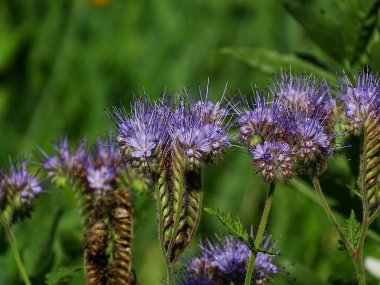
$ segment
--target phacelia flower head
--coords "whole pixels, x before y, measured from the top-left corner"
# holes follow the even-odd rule
[[[299,113],[306,117],[319,118],[327,122],[334,121],[334,118],[336,110],[336,104],[331,95],[330,88],[326,82],[319,83],[313,75],[300,75],[294,76],[290,73],[282,73],[276,78],[272,87],[270,87],[272,95],[278,100],[278,104],[280,107],[288,109],[291,114]]]
[[[188,263],[187,270],[187,274],[192,278],[201,278],[215,283],[212,284],[230,284],[231,282],[238,285],[244,283],[245,276],[251,252],[247,245],[240,241],[230,236],[229,235],[215,243],[210,241],[200,244],[201,256],[194,258]],[[278,256],[272,256],[259,252],[257,255],[254,266],[253,284],[265,284],[275,275],[280,272],[281,268],[273,263]],[[274,251],[275,244],[270,241],[270,237],[265,237],[262,243],[262,248],[269,251]]]
[[[254,164],[258,172],[265,182],[269,182],[284,181],[288,181],[294,174],[294,164],[293,160],[294,154],[290,147],[287,143],[269,142],[265,141],[262,145],[261,143],[251,150],[252,155]]]
[[[200,92],[200,100],[194,102],[187,96],[184,101],[180,101],[172,115],[172,127],[170,133],[171,146],[182,153],[186,161],[185,166],[190,169],[198,169],[207,162],[214,162],[220,159],[226,148],[230,147],[230,143],[228,138],[227,131],[230,124],[225,122],[228,114],[227,108],[223,108],[220,101],[214,104],[207,99],[207,91],[205,100]]]
[[[48,156],[45,152],[41,150],[43,156],[42,161],[42,166],[47,172],[48,177],[58,184],[64,184],[66,177],[70,174],[74,174],[77,176],[81,176],[83,173],[84,166],[86,162],[85,147],[85,139],[83,139],[75,150],[71,152],[67,137],[64,137],[54,144],[54,147],[56,154],[52,156]]]
[[[148,100],[144,100],[136,99],[132,107],[131,115],[128,115],[125,111],[114,109],[114,113],[113,117],[118,127],[118,140],[121,151],[124,156],[131,165],[136,167],[140,167],[144,169],[151,167],[156,158],[157,160],[158,152],[164,148],[167,142],[168,130],[168,124],[171,114],[171,113],[167,106],[160,103],[151,104]]]
[[[355,75],[355,86],[351,83],[346,74],[343,74],[342,78],[340,81],[340,93],[339,98],[345,103],[345,122],[347,129],[357,135],[359,135],[364,124],[369,120],[379,116],[380,104],[380,89],[378,76],[368,71],[363,72]]]
[[[203,122],[202,117],[197,113],[190,112],[186,109],[182,109],[177,115],[173,117],[173,127],[171,135],[173,146],[179,148],[186,158],[187,164],[190,169],[200,168],[205,163],[215,161],[219,159],[225,148],[230,147],[230,144],[226,130],[216,124],[214,124],[207,122]]]
[[[335,136],[326,132],[323,126],[318,119],[304,118],[301,116],[296,118],[295,147],[295,152],[299,170],[302,173],[317,173],[322,171],[328,158],[332,155],[335,141]]]
[[[10,171],[2,173],[0,184],[1,190],[0,199],[2,207],[9,205],[13,208],[14,218],[21,217],[25,215],[31,210],[32,202],[43,190],[40,182],[36,176],[30,174],[27,169],[28,165],[28,161],[24,160],[17,166],[11,163]]]
[[[87,153],[87,160],[85,166],[85,175],[87,184],[87,188],[95,190],[97,194],[101,194],[105,191],[108,191],[114,189],[117,182],[116,180],[121,178],[126,169],[127,166],[121,154],[114,145],[111,140],[105,140],[103,141],[98,139],[97,143],[91,152]]]
[[[243,99],[244,105],[242,109],[234,108],[238,116],[237,122],[239,127],[239,139],[249,149],[253,148],[258,144],[268,140],[286,140],[287,120],[288,122],[287,114],[280,109],[276,100],[268,102],[266,98],[257,93],[252,106],[248,103],[247,99]]]

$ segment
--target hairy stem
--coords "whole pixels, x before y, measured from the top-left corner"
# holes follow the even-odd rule
[[[323,207],[328,218],[330,222],[334,227],[345,247],[351,256],[353,255],[354,251],[353,245],[349,242],[343,230],[337,221],[331,209],[328,204],[326,199],[322,191],[319,181],[318,177],[314,174],[312,177],[313,184],[321,202],[322,207]]]
[[[259,247],[264,234],[265,230],[272,204],[275,187],[275,183],[271,183],[270,186],[268,195],[265,204],[263,212],[259,226],[255,239],[254,244],[255,249],[258,249]],[[248,285],[251,284],[251,280],[252,278],[255,260],[257,255],[257,251],[252,251],[248,266],[247,273],[245,279],[244,285]]]
[[[7,238],[11,248],[12,253],[18,268],[21,276],[23,280],[26,285],[31,285],[31,283],[29,279],[22,261],[19,253],[15,237],[12,230],[10,223],[2,216],[1,217],[1,223],[3,224]]]

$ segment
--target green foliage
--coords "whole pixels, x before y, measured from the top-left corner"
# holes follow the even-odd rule
[[[356,219],[355,213],[352,209],[349,219],[347,219],[344,227],[343,228],[348,239],[351,244],[355,246],[359,240],[360,236],[360,224]]]
[[[240,220],[238,216],[234,217],[229,213],[224,213],[219,210],[218,209],[214,210],[210,208],[204,208],[204,211],[218,218],[219,220],[224,226],[229,234],[242,241],[243,242],[252,249],[254,247],[253,245],[253,241],[252,237],[248,234]]]
[[[63,267],[64,268],[60,268],[54,272],[50,273],[49,272],[46,276],[45,284],[48,285],[65,285],[69,284],[74,275],[82,269],[78,267],[71,268],[67,268]]]
[[[227,231],[227,233],[233,236],[237,239],[241,241],[249,247],[251,251],[260,252],[270,255],[277,255],[273,253],[260,248],[255,248],[254,243],[254,238],[251,234],[250,236],[241,222],[238,216],[233,217],[230,213],[224,213],[217,209],[216,210],[209,208],[204,208],[204,211],[216,217],[223,225]]]

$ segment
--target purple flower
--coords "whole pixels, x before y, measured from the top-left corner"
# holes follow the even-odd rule
[[[203,103],[198,102],[193,107],[191,104],[189,109],[188,109],[182,105],[176,111],[172,119],[173,128],[172,126],[171,137],[173,147],[179,147],[187,160],[187,166],[191,169],[200,168],[204,163],[211,162],[218,160],[224,151],[224,149],[230,147],[230,143],[227,134],[226,130],[222,127],[221,118],[215,120],[211,120],[211,117],[208,117],[209,113],[205,115],[203,107],[201,107]],[[217,118],[219,115],[215,115]]]
[[[369,119],[379,116],[380,98],[379,94],[380,92],[379,80],[378,76],[368,71],[355,75],[355,86],[351,83],[346,74],[343,74],[342,78],[340,81],[340,93],[339,98],[345,103],[345,122],[349,131],[351,131],[355,134],[359,134],[364,123]]]
[[[16,168],[12,163],[10,171],[8,174],[4,174],[2,184],[3,191],[10,194],[11,197],[15,197],[19,198],[22,204],[28,204],[36,197],[37,197],[40,192],[42,192],[42,188],[39,181],[36,177],[29,174],[27,170],[28,161],[23,161],[20,167]]]
[[[43,161],[42,166],[47,172],[49,178],[57,180],[61,177],[66,175],[73,174],[79,176],[83,169],[86,157],[85,156],[85,139],[83,139],[75,151],[71,152],[67,137],[63,137],[58,143],[54,144],[54,148],[56,152],[56,154],[52,156],[48,156],[45,152],[41,150],[43,157]]]
[[[203,278],[216,284],[229,284],[232,282],[235,284],[243,284],[251,252],[247,245],[231,236],[227,236],[223,239],[216,242],[208,241],[200,244],[201,256],[191,259],[187,266],[187,274],[192,278]],[[257,255],[254,266],[254,275],[253,284],[265,284],[272,277],[280,271],[280,267],[274,264],[274,262],[278,255],[272,256],[259,252]],[[263,239],[262,248],[269,251],[273,251],[275,246],[270,240],[270,236]]]
[[[249,149],[256,147],[257,144],[266,141],[274,141],[272,140],[288,142],[290,135],[290,126],[288,123],[290,119],[286,110],[279,108],[277,100],[273,100],[268,103],[266,98],[262,96],[257,91],[252,104],[248,103],[247,99],[243,99],[244,105],[242,109],[234,108],[238,116],[237,122],[240,128],[239,140]],[[249,106],[253,104],[253,107]]]
[[[326,82],[319,84],[313,75],[299,75],[294,77],[289,73],[281,73],[275,80],[274,85],[270,88],[273,95],[278,101],[279,106],[289,110],[292,114],[299,113],[306,117],[317,117],[323,120],[334,120],[334,117],[336,106],[335,100],[332,99],[330,89]]]
[[[307,118],[297,118],[297,130],[295,135],[297,148],[296,152],[296,156],[298,160],[301,164],[301,168],[303,169],[302,173],[308,172],[310,167],[322,167],[324,163],[327,159],[332,154],[335,137],[329,134],[326,134],[324,129],[318,120]]]
[[[125,157],[133,166],[137,167],[148,168],[150,163],[155,158],[157,158],[157,151],[163,148],[167,142],[168,122],[171,115],[166,105],[157,103],[153,106],[146,100],[144,101],[136,99],[132,108],[132,115],[127,115],[125,111],[114,109],[114,113],[113,117],[118,127],[118,141],[122,152]]]
[[[103,191],[112,190],[112,186],[111,185],[115,178],[115,173],[110,169],[105,166],[101,166],[100,168],[96,169],[93,167],[88,167],[87,170],[87,180],[90,188],[96,190],[98,194],[101,194]]]
[[[294,167],[292,158],[294,154],[289,145],[287,143],[267,142],[267,141],[262,144],[259,144],[253,149],[251,151],[253,158],[253,163],[257,169],[257,171],[266,182],[285,181],[289,180],[293,176],[294,172]]]

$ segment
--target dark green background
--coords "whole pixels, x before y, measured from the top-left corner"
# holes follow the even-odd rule
[[[128,105],[134,95],[141,95],[145,90],[151,98],[157,97],[165,90],[169,94],[187,87],[195,94],[199,84],[204,88],[209,78],[212,98],[219,99],[227,82],[229,94],[251,94],[252,85],[265,86],[275,73],[292,67],[292,71],[311,72],[331,80],[332,86],[336,86],[335,73],[344,69],[350,74],[366,65],[378,72],[380,67],[380,54],[378,22],[379,1],[351,0],[298,1],[238,0],[234,1],[210,0],[177,1],[159,0],[113,0],[105,5],[97,5],[89,0],[1,0],[0,5],[0,162],[2,167],[9,167],[9,156],[16,159],[36,151],[36,146],[52,151],[51,142],[66,133],[74,144],[86,134],[91,142],[97,135],[102,136],[113,126],[103,110],[113,106]],[[338,249],[337,236],[317,202],[307,176],[278,187],[268,230],[278,242],[278,248],[282,254],[278,262],[285,266],[285,272],[275,279],[275,284],[355,284],[354,270],[347,255]],[[69,189],[60,191],[48,186],[46,192],[37,199],[35,212],[31,218],[17,225],[15,231],[25,264],[34,284],[43,284],[46,272],[56,272],[50,280],[58,279],[58,269],[64,275],[72,270],[74,276],[69,284],[83,284],[81,273],[81,229],[73,195]],[[206,166],[204,173],[204,205],[239,215],[246,226],[257,225],[266,190],[251,166],[249,153],[239,148],[232,148],[218,166]],[[159,284],[163,279],[165,270],[156,235],[154,205],[151,194],[136,196],[134,261],[136,273],[141,284]],[[347,186],[355,183],[360,146],[356,138],[339,138],[340,144],[351,148],[340,148],[331,160],[328,171],[320,179],[336,210],[342,218],[348,218],[352,207],[360,218],[360,205]],[[0,284],[22,284],[6,242],[0,237]],[[198,236],[209,237],[223,233],[223,229],[215,218],[204,213],[198,234],[186,256],[196,251]],[[380,236],[372,232],[367,244],[365,255],[380,257]],[[368,284],[379,283],[368,274]]]

